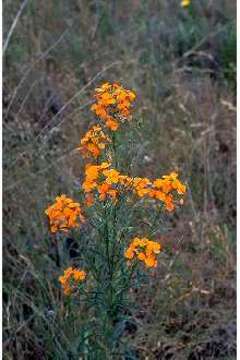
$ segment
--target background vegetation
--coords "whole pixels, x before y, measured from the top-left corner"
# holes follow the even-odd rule
[[[5,359],[79,359],[78,346],[87,342],[87,329],[82,328],[82,322],[91,316],[83,309],[76,308],[76,318],[66,316],[62,295],[57,279],[62,269],[59,265],[53,240],[49,234],[44,210],[58,192],[74,196],[78,191],[83,163],[74,150],[94,117],[89,108],[94,87],[103,81],[118,81],[139,94],[134,117],[142,126],[141,138],[135,145],[135,174],[156,177],[174,169],[178,170],[189,188],[185,205],[180,212],[170,216],[162,228],[160,240],[170,261],[160,263],[153,277],[130,295],[134,304],[133,321],[125,324],[123,337],[132,344],[132,351],[121,359],[174,359],[178,360],[219,359],[234,359],[236,355],[235,320],[235,227],[236,213],[235,190],[236,174],[235,133],[236,61],[235,0],[193,0],[190,8],[182,9],[178,0],[120,0],[100,0],[44,1],[28,0],[19,18],[4,55],[3,114],[3,160],[4,182],[3,223],[4,227],[3,256],[4,276],[3,301],[4,333],[3,346]],[[5,0],[3,4],[4,40],[19,10],[19,0]],[[129,165],[128,153],[122,150],[122,161]],[[62,250],[67,258],[71,257],[66,243]],[[83,354],[82,359],[95,359],[94,355]]]

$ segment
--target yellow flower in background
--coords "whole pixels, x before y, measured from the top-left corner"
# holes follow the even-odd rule
[[[63,275],[59,277],[59,281],[62,286],[63,290],[65,295],[71,295],[73,292],[81,282],[85,280],[86,276],[86,272],[82,270],[70,267],[65,270]]]
[[[181,5],[183,7],[188,7],[190,5],[191,1],[192,0],[182,0]]]
[[[156,255],[160,253],[161,247],[159,243],[152,241],[146,238],[141,238],[135,237],[132,241],[128,248],[125,252],[124,255],[128,260],[132,260],[136,258],[141,261],[148,267],[156,267],[157,265],[157,260]]]
[[[49,217],[50,229],[53,234],[59,231],[62,231],[66,232],[70,229],[79,227],[81,222],[85,220],[82,214],[82,211],[79,203],[75,202],[70,198],[66,197],[66,195],[63,195],[56,197],[55,203],[51,205],[45,210],[45,214]]]

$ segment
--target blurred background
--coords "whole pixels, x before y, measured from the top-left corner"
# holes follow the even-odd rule
[[[174,359],[178,360],[219,359],[236,359],[235,272],[236,171],[236,35],[235,23],[236,5],[235,0],[192,0],[189,6],[182,8],[180,0],[70,0],[28,1],[4,0],[3,5],[3,42],[5,46],[3,57],[3,234],[3,319],[3,343],[4,359],[79,359],[77,340],[81,324],[74,318],[68,319],[62,308],[63,301],[57,280],[60,270],[57,263],[44,212],[59,192],[74,196],[77,192],[83,163],[74,150],[79,144],[81,137],[95,118],[89,109],[94,88],[104,81],[117,81],[138,93],[134,118],[142,127],[141,141],[137,146],[136,171],[149,177],[156,177],[173,170],[179,170],[180,178],[189,185],[186,201],[180,212],[170,216],[170,226],[165,228],[160,240],[171,256],[170,267],[159,266],[156,274],[133,297],[139,307],[134,314],[135,322],[126,326],[124,337],[132,343],[132,355],[121,359]]]

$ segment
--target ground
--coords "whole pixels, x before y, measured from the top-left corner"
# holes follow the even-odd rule
[[[236,52],[235,1],[214,0],[192,1],[189,7],[182,9],[180,1],[104,1],[51,1],[46,3],[29,1],[18,19],[4,56],[3,109],[3,294],[3,346],[5,359],[74,359],[77,353],[76,336],[80,327],[82,314],[80,308],[78,319],[66,319],[61,292],[57,279],[60,271],[53,240],[43,211],[58,193],[77,194],[84,164],[75,150],[84,132],[95,119],[89,109],[94,88],[104,81],[117,81],[137,93],[133,120],[140,123],[141,133],[135,144],[134,169],[135,175],[155,177],[177,169],[188,188],[185,204],[179,211],[162,222],[159,237],[164,249],[162,260],[152,277],[130,295],[133,304],[132,321],[125,324],[123,339],[131,344],[131,350],[122,359],[236,359],[235,269],[236,173]],[[19,10],[19,1],[12,0],[3,3],[4,40]],[[128,153],[122,149],[122,166],[129,164]]]

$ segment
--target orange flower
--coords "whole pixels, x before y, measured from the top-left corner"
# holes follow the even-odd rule
[[[108,192],[108,194],[112,199],[114,202],[115,203],[116,203],[118,194],[118,191],[114,189],[110,189]]]
[[[109,190],[111,189],[111,185],[106,183],[104,183],[98,186],[99,198],[102,202],[103,201],[105,200]]]
[[[140,261],[144,262],[147,267],[155,267],[157,266],[157,262],[156,255],[160,252],[161,248],[161,246],[158,242],[151,241],[146,238],[139,238],[135,237],[132,241],[128,248],[124,253],[125,257],[129,260],[131,260],[136,257]]]
[[[97,183],[98,178],[102,171],[106,169],[110,166],[110,164],[106,162],[104,162],[100,165],[97,165],[87,164],[85,170],[85,179],[82,185],[83,190],[87,193],[92,191],[92,190],[96,189],[98,184]]]
[[[93,194],[89,193],[87,195],[86,193],[85,199],[85,203],[87,207],[91,207],[94,203],[94,198]]]
[[[117,170],[113,169],[108,169],[111,164],[104,162],[100,165],[93,165],[87,164],[85,171],[85,179],[82,186],[83,189],[88,196],[91,194],[92,196],[90,202],[92,204],[93,195],[92,194],[93,191],[96,190],[98,191],[100,201],[104,201],[108,195],[114,200],[116,200],[118,194],[118,190],[112,186],[117,186],[119,182],[119,178],[120,174]],[[86,198],[86,204],[89,204],[88,198]]]
[[[118,129],[119,125],[119,123],[110,117],[107,117],[106,120],[106,125],[110,130],[115,131]]]
[[[109,83],[105,83],[100,87],[95,89],[95,93],[96,103],[91,106],[91,110],[102,120],[104,121],[106,126],[112,131],[116,131],[119,126],[119,121],[130,120],[130,112],[132,104],[136,97],[136,94],[132,91],[125,89],[120,85],[116,83],[111,84]]]
[[[133,192],[141,198],[146,197],[163,202],[164,206],[167,211],[173,211],[175,208],[175,201],[174,194],[176,191],[178,195],[183,195],[186,190],[186,186],[182,184],[178,178],[178,174],[173,172],[169,175],[165,175],[161,178],[152,181],[147,178],[136,177],[134,178],[122,174],[118,171],[116,169],[110,168],[110,163],[103,163],[100,165],[87,165],[85,172],[86,177],[82,187],[87,194],[95,190],[98,190],[100,202],[101,201],[105,200],[108,195],[115,199],[120,192],[123,191],[129,190]]]
[[[179,195],[185,194],[186,190],[186,186],[181,183],[177,178],[177,174],[176,177],[175,176],[172,180],[172,185],[173,189],[177,191]]]
[[[105,182],[106,181],[109,184],[117,184],[119,180],[119,176],[120,174],[117,170],[113,169],[108,169],[110,170],[105,170],[104,169],[103,174],[106,178]]]
[[[94,104],[91,106],[91,110],[95,112],[97,116],[103,119],[105,119],[107,116],[107,112],[103,104]]]
[[[45,210],[45,214],[48,216],[50,224],[50,229],[52,233],[56,233],[58,231],[68,231],[69,229],[79,227],[81,222],[84,222],[84,218],[82,214],[81,208],[79,203],[74,202],[71,198],[66,197],[66,195],[63,195],[56,197],[56,200],[54,204],[50,206]]]
[[[175,209],[175,206],[173,202],[173,196],[170,194],[168,194],[165,199],[164,201],[166,209],[171,212],[172,211]]]
[[[118,180],[119,180],[119,184],[123,185],[124,187],[128,188],[132,187],[134,179],[126,175],[119,175]]]
[[[149,194],[151,190],[151,186],[150,188],[151,183],[149,179],[145,178],[140,178],[138,177],[133,179],[133,185],[136,192],[139,197],[142,197]]]
[[[63,275],[59,277],[59,281],[61,284],[65,295],[71,295],[73,291],[77,289],[78,284],[85,280],[86,276],[86,272],[82,270],[78,269],[75,269],[71,267],[70,267],[65,270],[64,271],[64,275]]]
[[[111,142],[110,138],[106,135],[105,134],[102,129],[99,125],[96,125],[91,128],[85,135],[81,141],[81,146],[77,149],[79,150],[86,156],[92,155],[96,158],[100,155],[101,151],[101,150],[105,149],[106,145]]]
[[[95,189],[97,186],[97,182],[90,180],[87,179],[83,182],[82,187],[85,193],[88,193]]]

